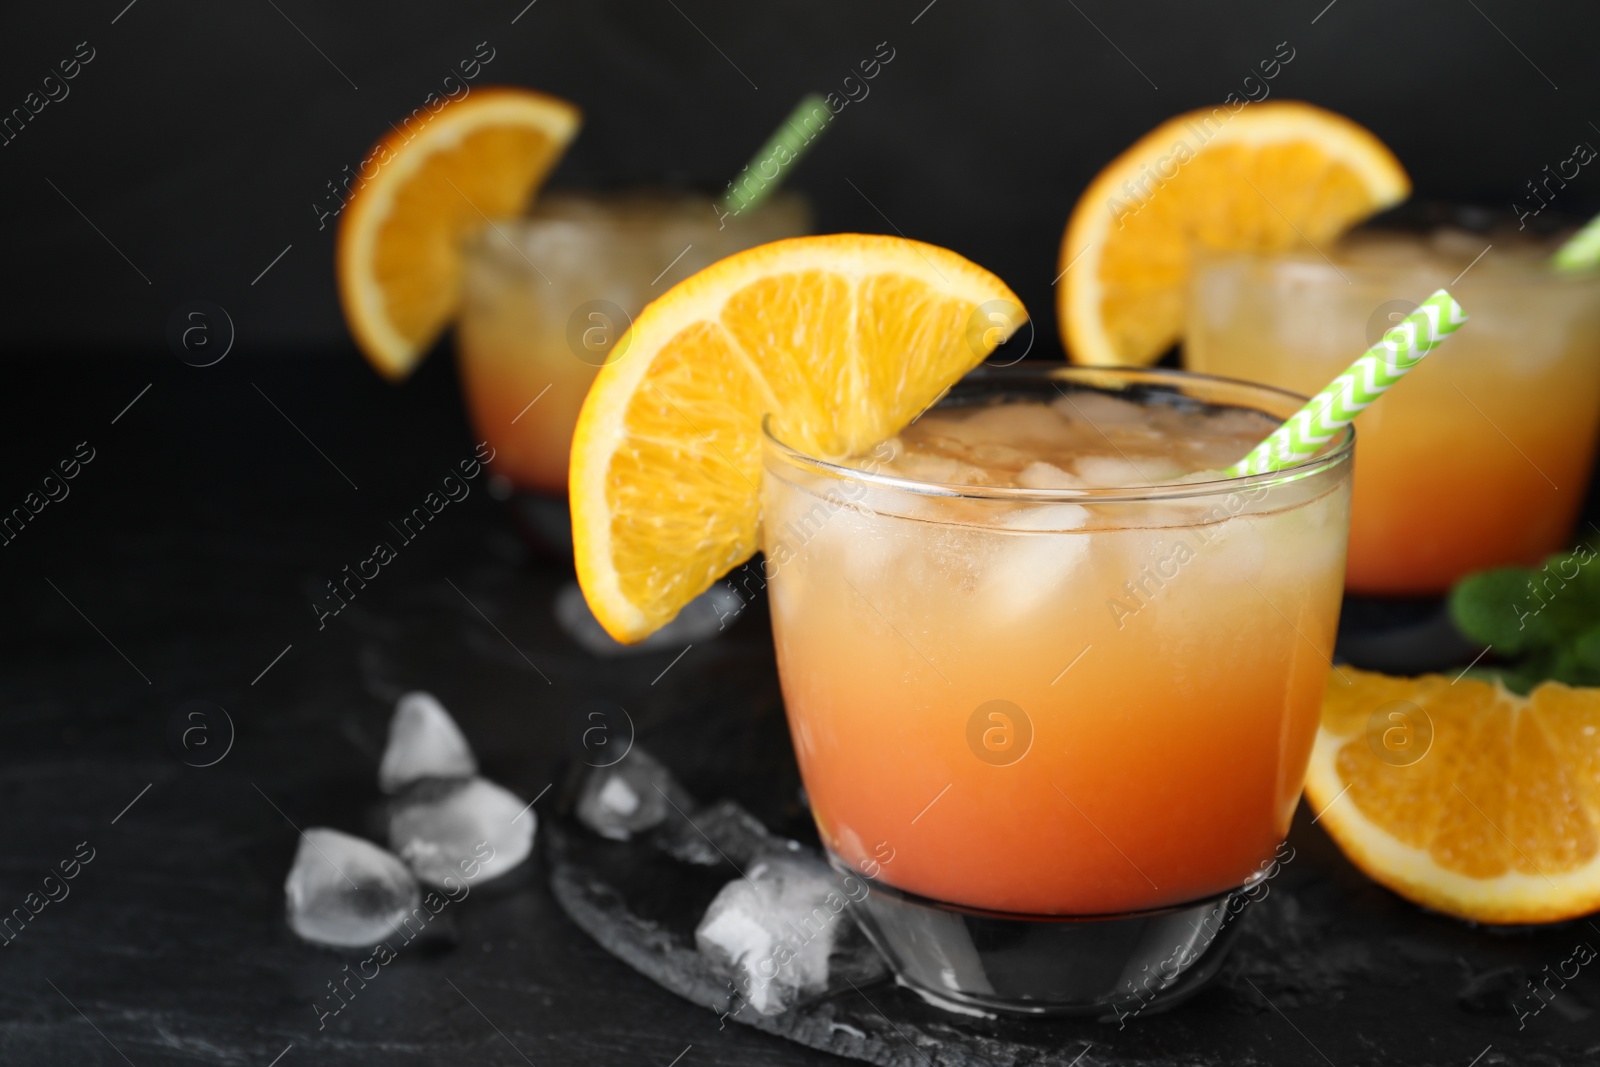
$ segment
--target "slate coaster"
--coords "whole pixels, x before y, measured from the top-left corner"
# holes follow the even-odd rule
[[[1429,913],[1386,892],[1349,866],[1302,807],[1290,836],[1293,853],[1264,897],[1246,911],[1244,929],[1214,984],[1167,1013],[1130,1013],[1101,1020],[983,1018],[942,1012],[896,984],[858,936],[833,956],[828,990],[775,1017],[739,1010],[728,981],[695,950],[693,932],[711,898],[750,859],[806,835],[803,817],[781,818],[777,834],[734,801],[724,800],[695,810],[627,843],[601,839],[564,814],[550,820],[543,836],[552,890],[567,915],[606,949],[647,977],[730,1025],[747,1025],[839,1056],[895,1067],[1032,1064],[1038,1067],[1258,1063],[1465,1067],[1596,1062],[1600,1052],[1600,972],[1582,971],[1542,1001],[1528,987],[1563,967],[1577,944],[1600,946],[1600,923],[1586,919],[1551,927],[1492,930]],[[787,733],[757,724],[771,715],[732,707],[720,714],[743,721],[705,724],[711,732],[743,735],[742,757],[790,762]],[[667,742],[675,772],[714,778],[715,750],[686,741],[680,729]],[[767,795],[751,802],[769,812],[804,813],[793,794],[792,771],[756,777],[745,763],[738,778],[770,782]],[[751,737],[765,735],[766,751],[758,758]],[[814,835],[798,847],[816,850]]]

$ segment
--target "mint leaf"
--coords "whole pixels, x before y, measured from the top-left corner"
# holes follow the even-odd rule
[[[1524,567],[1504,567],[1471,575],[1457,583],[1449,597],[1449,612],[1455,627],[1471,640],[1493,646],[1500,655],[1515,655],[1534,648],[1548,647],[1559,641],[1559,634],[1551,624],[1555,620],[1542,610],[1545,603],[1531,596],[1530,587],[1536,573]]]
[[[1564,650],[1576,670],[1581,672],[1585,678],[1600,679],[1600,624],[1594,624],[1572,639]],[[1595,684],[1586,680],[1583,684]]]
[[[1587,543],[1582,543],[1570,554],[1578,572],[1575,579],[1576,591],[1600,611],[1600,553]]]
[[[1600,550],[1581,542],[1573,551],[1549,556],[1538,568],[1502,567],[1467,576],[1452,589],[1448,602],[1449,616],[1462,635],[1493,648],[1491,663],[1468,672],[1473,677],[1497,677],[1510,691],[1525,694],[1545,679],[1577,686],[1600,686]]]
[[[1600,672],[1600,624],[1589,628],[1575,638],[1570,645],[1575,658],[1585,666]]]
[[[1561,640],[1573,638],[1600,620],[1600,567],[1585,567],[1576,554],[1569,553],[1549,557],[1540,569],[1532,573],[1524,605],[1525,609],[1549,617],[1546,621],[1547,629]]]

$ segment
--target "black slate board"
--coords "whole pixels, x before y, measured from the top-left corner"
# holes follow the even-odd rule
[[[282,884],[303,825],[373,833],[376,758],[393,700],[403,688],[433,688],[461,722],[489,776],[531,800],[552,783],[583,710],[598,699],[627,707],[642,737],[700,799],[736,798],[776,831],[803,839],[807,823],[786,738],[762,600],[716,643],[610,661],[597,661],[562,635],[549,607],[571,570],[531,556],[505,509],[481,489],[451,508],[328,628],[319,630],[309,599],[473,447],[447,353],[436,355],[399,391],[378,380],[352,352],[272,359],[238,352],[202,371],[161,356],[64,360],[55,352],[11,361],[19,388],[0,396],[0,452],[14,504],[47,466],[87,437],[99,453],[64,501],[52,504],[2,553],[0,634],[0,907],[15,908],[81,840],[98,850],[63,902],[49,904],[0,955],[0,1063],[156,1067],[431,1067],[438,1064],[647,1067],[803,1067],[846,1061],[794,1041],[735,1024],[639,975],[577,927],[550,892],[546,857],[444,913],[447,937],[408,950],[322,1030],[311,1008],[350,958],[296,941],[283,922]],[[1408,906],[1354,872],[1303,812],[1290,840],[1297,849],[1218,986],[1169,1015],[1115,1025],[1073,1024],[1054,1055],[1092,1044],[1079,1067],[1125,1062],[1317,1065],[1420,1065],[1576,1064],[1600,1062],[1600,972],[1590,965],[1521,1031],[1509,1006],[1525,975],[1562,962],[1580,938],[1600,947],[1600,932],[1582,923],[1541,931],[1482,932]],[[173,718],[193,700],[213,701],[231,715],[232,747],[217,763],[172,745]],[[881,983],[862,990],[898,1023],[964,1028]],[[361,488],[357,492],[261,395],[266,394]],[[555,823],[554,788],[536,803],[546,847]]]
[[[881,974],[869,981],[875,956],[867,945],[833,958],[849,972],[832,978],[827,991],[778,1016],[761,1016],[731,997],[727,979],[694,950],[693,931],[710,899],[761,846],[732,819],[715,814],[733,802],[725,801],[689,815],[728,857],[709,866],[678,862],[647,833],[623,844],[599,838],[564,812],[546,828],[546,857],[553,894],[569,917],[611,952],[643,974],[722,1020],[752,1026],[818,1049],[887,1067],[1021,1067],[1128,1067],[1173,1064],[1329,1063],[1395,1067],[1590,1063],[1600,1058],[1600,974],[1581,970],[1540,1012],[1518,1018],[1538,1005],[1525,982],[1561,968],[1580,942],[1600,947],[1600,921],[1582,920],[1556,926],[1503,930],[1477,928],[1415,907],[1369,882],[1340,856],[1302,805],[1289,839],[1293,852],[1261,900],[1248,908],[1244,928],[1215,983],[1171,1011],[1103,1020],[984,1019],[941,1011]],[[739,775],[753,786],[742,798],[764,814],[771,829],[816,848],[815,834],[797,796],[798,782],[781,714],[764,702],[722,704],[701,727],[713,735],[740,738]],[[720,781],[728,765],[722,751],[673,730],[641,739],[676,772],[701,783]],[[669,840],[688,832],[668,828]]]

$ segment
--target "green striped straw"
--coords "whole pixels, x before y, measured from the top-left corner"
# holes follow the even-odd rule
[[[1439,289],[1262,442],[1224,473],[1234,478],[1280,470],[1292,466],[1315,453],[1466,321],[1460,306],[1445,289]]]
[[[807,94],[729,186],[719,205],[722,213],[735,215],[757,206],[782,182],[788,170],[804,153],[821,132],[831,124],[833,113],[820,93]],[[763,172],[770,165],[776,170],[770,177]],[[779,159],[780,153],[786,154],[787,158]]]
[[[1557,270],[1566,271],[1582,270],[1600,266],[1600,216],[1596,216],[1559,248],[1552,258],[1552,264]]]

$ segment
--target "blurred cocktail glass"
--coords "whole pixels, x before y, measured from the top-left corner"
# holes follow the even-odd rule
[[[615,345],[648,302],[688,276],[737,251],[809,231],[811,215],[806,201],[796,194],[777,193],[751,209],[731,215],[709,196],[662,190],[610,193],[551,192],[538,199],[529,217],[496,222],[482,230],[466,250],[461,313],[457,325],[458,364],[469,411],[477,435],[495,450],[491,471],[510,483],[518,524],[535,547],[559,558],[571,558],[571,529],[566,500],[570,442],[582,403],[600,366],[627,355]],[[648,650],[690,639],[708,640],[743,608],[734,594],[719,587],[686,608],[676,624],[635,648]],[[555,615],[569,636],[594,653],[617,654],[626,648],[608,637],[591,615],[575,582],[566,584],[555,599]]]
[[[1268,876],[1298,800],[1317,725],[1340,606],[1349,504],[1351,431],[1343,431],[1317,456],[1281,473],[1231,479],[1221,473],[1305,402],[1293,393],[1179,372],[1017,368],[976,372],[897,438],[844,465],[800,453],[768,431],[764,452],[763,540],[780,677],[800,770],[822,840],[836,866],[873,881],[858,919],[904,981],[938,1002],[1034,1013],[1106,1013],[1169,1004],[1193,992],[1218,965],[1240,904],[1239,890]]]
[[[1556,244],[1503,232],[1481,236],[1452,228],[1429,232],[1358,231],[1336,247],[1262,256],[1197,252],[1189,298],[1183,362],[1191,370],[1314,392],[1432,291],[1446,285],[1471,312],[1471,322],[1442,354],[1412,372],[1405,387],[1384,396],[1360,416],[1347,575],[1351,592],[1378,595],[1440,594],[1464,574],[1498,565],[1534,564],[1568,543],[1589,479],[1600,416],[1600,273],[1561,274],[1547,264]]]
[[[722,218],[712,197],[664,191],[605,194],[554,191],[539,198],[528,218],[500,221],[484,229],[468,247],[457,341],[460,373],[474,427],[496,452],[492,469],[523,491],[564,499],[571,437],[582,402],[598,368],[611,359],[626,357],[612,348],[644,306],[676,283],[720,259],[752,246],[808,232],[811,214],[801,197],[779,193],[742,216]]]

